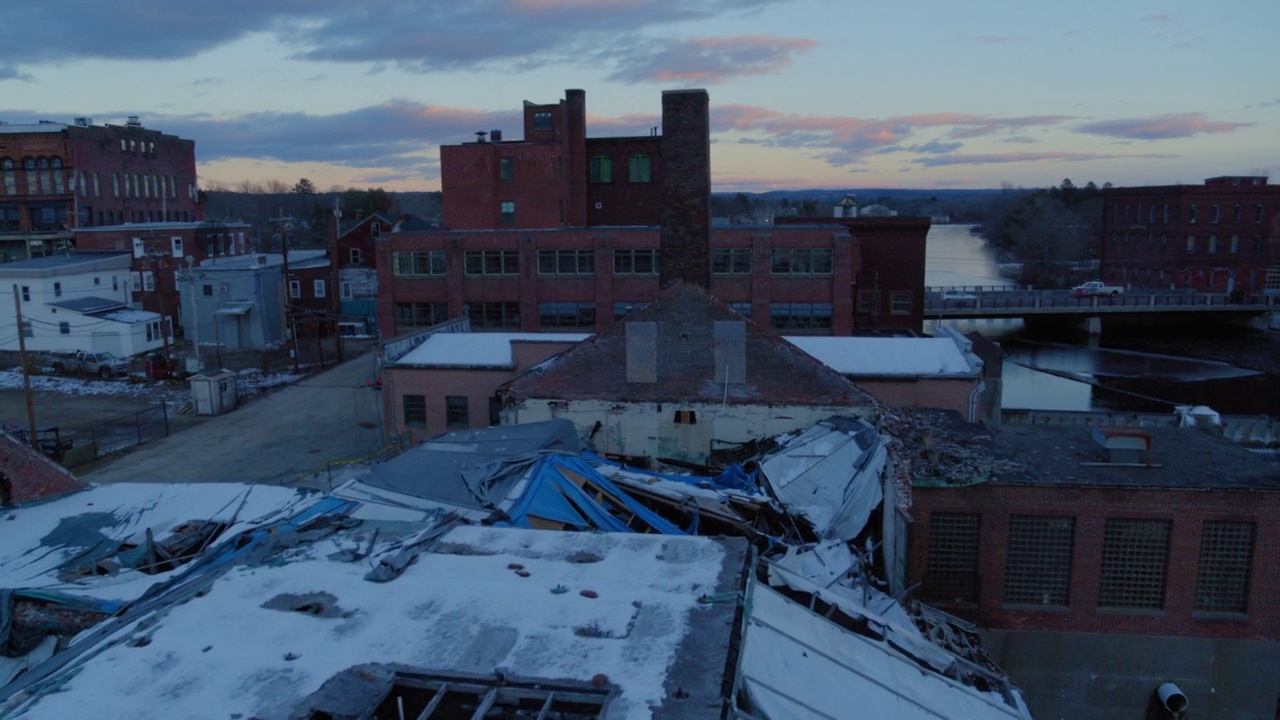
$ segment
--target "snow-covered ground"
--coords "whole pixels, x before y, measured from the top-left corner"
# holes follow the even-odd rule
[[[184,401],[190,399],[190,385],[185,382],[167,382],[133,381],[124,378],[104,380],[95,378],[48,375],[32,375],[30,381],[32,390],[78,396],[111,396],[141,398],[152,398],[158,401]],[[270,389],[295,382],[306,375],[290,373],[264,373],[256,369],[246,369],[237,373],[237,383],[242,397],[261,393]],[[0,371],[0,389],[23,389],[23,377],[20,369],[14,368]]]

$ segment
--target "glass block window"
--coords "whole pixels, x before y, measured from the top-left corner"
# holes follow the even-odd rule
[[[519,270],[518,251],[512,250],[477,250],[464,252],[464,267],[466,275],[517,275]]]
[[[421,250],[419,251],[396,251],[392,253],[394,275],[402,277],[411,276],[440,276],[446,273],[446,253],[442,250]],[[353,248],[353,262],[356,262],[354,252]]]
[[[773,275],[828,275],[832,273],[833,264],[831,248],[776,248],[771,251],[771,271]]]
[[[540,275],[591,275],[595,273],[594,261],[596,252],[592,249],[568,249],[564,250],[538,250],[538,271]]]
[[[1167,520],[1152,520],[1112,518],[1105,523],[1099,606],[1105,608],[1163,609],[1165,586],[1171,522]]]
[[[549,302],[539,304],[539,322],[541,328],[595,328],[595,304],[591,302]]]
[[[426,410],[425,397],[422,395],[403,395],[403,414],[405,426],[425,426],[426,422]]]
[[[939,601],[976,603],[978,599],[978,560],[980,515],[969,513],[935,513],[931,514],[929,521],[929,547],[923,593],[926,598]]]
[[[1074,530],[1074,518],[1065,517],[1013,515],[1009,522],[1008,551],[1005,578],[1004,599],[1005,603],[1062,606],[1068,605]]]
[[[613,254],[613,273],[619,275],[656,275],[658,271],[658,251],[653,249],[614,249]]]
[[[1232,613],[1246,613],[1250,571],[1255,535],[1255,522],[1208,521],[1204,523],[1201,545],[1195,607],[1196,611]]]
[[[752,248],[725,248],[723,249],[712,249],[711,254],[711,270],[713,274],[724,275],[746,275],[752,273]]]

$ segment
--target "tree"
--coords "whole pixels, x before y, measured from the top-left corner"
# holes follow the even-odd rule
[[[301,195],[314,195],[317,191],[315,185],[308,178],[301,178],[293,187],[291,192]]]
[[[264,187],[266,194],[283,194],[289,192],[289,187],[284,182],[277,179],[272,179],[265,182]]]

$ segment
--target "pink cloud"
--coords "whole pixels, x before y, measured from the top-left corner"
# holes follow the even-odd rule
[[[1210,120],[1202,112],[1187,113],[1094,122],[1078,126],[1076,130],[1082,133],[1129,139],[1157,140],[1187,138],[1203,134],[1216,134],[1233,132],[1251,124]]]
[[[931,156],[918,159],[914,162],[929,167],[961,165],[1001,164],[1008,163],[1049,161],[1062,162],[1074,162],[1124,157],[1119,155],[1092,153],[1047,152],[1038,153],[1009,152],[992,154],[958,154]]]

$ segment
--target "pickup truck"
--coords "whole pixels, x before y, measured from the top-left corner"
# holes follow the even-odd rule
[[[1123,294],[1124,290],[1123,286],[1112,286],[1106,285],[1100,281],[1090,281],[1074,287],[1071,290],[1073,296],[1078,297],[1096,296],[1100,295],[1113,297]]]
[[[125,374],[129,371],[130,361],[126,358],[120,358],[108,352],[62,351],[56,351],[49,353],[45,364],[57,374],[90,374],[105,378],[109,378]]]

